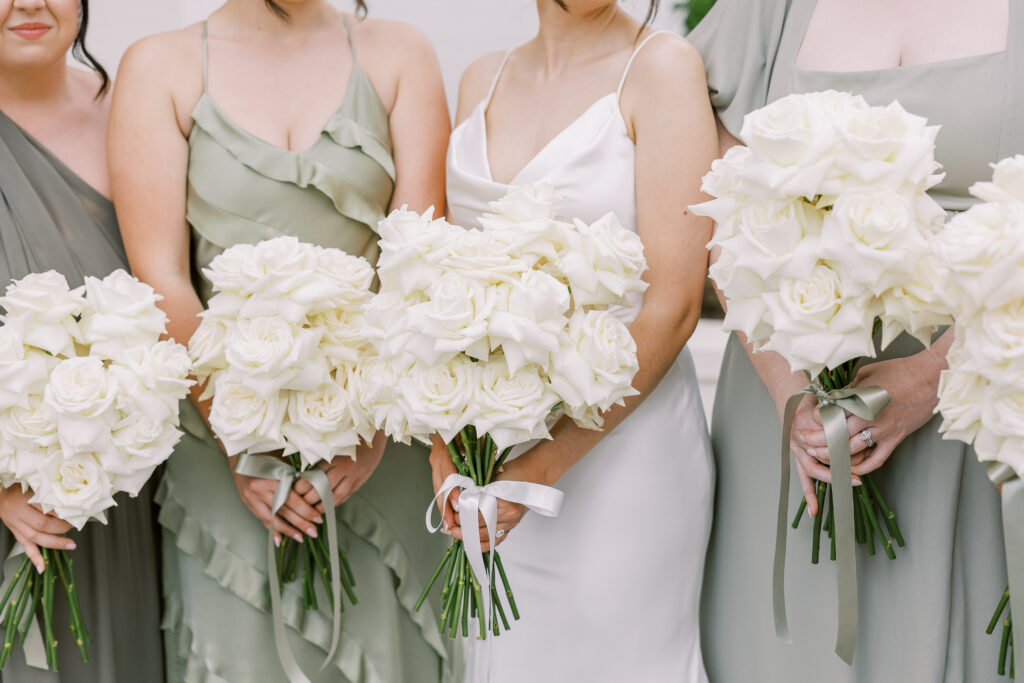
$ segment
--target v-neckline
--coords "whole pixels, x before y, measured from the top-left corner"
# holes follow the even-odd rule
[[[558,141],[563,137],[577,124],[584,119],[600,105],[610,98],[617,98],[618,92],[611,92],[596,100],[545,143],[536,153],[532,155],[518,171],[506,182],[499,181],[494,178],[490,157],[490,147],[487,129],[486,112],[488,100],[481,101],[476,108],[476,112],[480,117],[481,134],[483,139],[482,143],[484,159],[484,166],[489,181],[500,185],[511,186],[540,158]],[[618,105],[614,110],[619,111]]]
[[[230,125],[246,137],[261,145],[286,155],[297,156],[303,156],[311,152],[321,141],[332,121],[341,114],[348,104],[357,74],[361,72],[358,62],[353,61],[348,81],[340,103],[332,112],[321,126],[315,139],[308,147],[301,151],[291,150],[270,142],[239,125],[210,95],[207,89],[204,89],[199,100],[191,113],[191,118],[194,120],[201,103],[205,101]]]

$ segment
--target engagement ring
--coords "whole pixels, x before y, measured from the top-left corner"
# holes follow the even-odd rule
[[[863,429],[859,434],[859,438],[865,443],[868,448],[871,448],[875,446],[875,443],[872,439],[871,433],[870,429]]]

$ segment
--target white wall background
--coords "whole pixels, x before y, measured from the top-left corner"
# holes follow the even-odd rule
[[[454,103],[460,75],[469,63],[483,54],[522,43],[535,33],[537,26],[535,0],[368,0],[370,16],[401,20],[417,26],[426,32],[434,44],[440,60],[450,104]],[[89,48],[112,74],[125,49],[133,42],[144,36],[185,26],[202,20],[222,4],[224,0],[97,0],[90,6]],[[673,0],[662,0],[655,27],[680,32],[684,17],[673,8]],[[647,0],[623,0],[623,7],[639,15],[646,10]],[[355,5],[349,0],[330,0],[339,7],[350,11]]]

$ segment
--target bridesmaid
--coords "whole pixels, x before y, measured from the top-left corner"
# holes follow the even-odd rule
[[[102,276],[127,265],[111,201],[104,140],[109,107],[107,74],[88,52],[85,42],[89,13],[89,0],[0,0],[0,288],[30,273],[54,269],[64,274],[72,287],[82,284],[85,275]],[[27,502],[33,494],[14,487],[0,491],[0,560],[7,557],[16,539],[39,569],[43,569],[40,547],[73,550],[83,613],[93,639],[87,664],[67,637],[58,651],[58,673],[27,667],[18,647],[0,675],[5,683],[112,682],[161,681],[163,676],[159,629],[159,593],[152,492],[148,486],[134,499],[119,496],[117,507],[107,512],[108,524],[90,523],[80,532]],[[56,600],[57,624],[65,629],[69,619],[64,601]],[[88,71],[67,64],[68,50]]]
[[[205,22],[140,41],[125,54],[112,110],[110,146],[113,185],[127,251],[135,271],[164,295],[173,337],[190,339],[212,287],[200,272],[225,248],[285,234],[377,260],[375,227],[390,206],[444,206],[444,152],[449,126],[438,62],[424,35],[407,25],[338,13],[326,0],[229,0]],[[202,421],[191,411],[190,433],[170,460],[159,498],[164,539],[166,656],[170,681],[287,681],[275,648],[266,573],[266,526],[301,540],[321,514],[294,488],[283,512],[271,520],[268,508],[276,482],[237,475]],[[283,612],[293,653],[313,682],[391,683],[440,681],[449,661],[431,606],[414,613],[413,606],[442,549],[422,528],[422,507],[432,494],[426,449],[390,447],[382,459],[384,438],[361,450],[358,459],[339,458],[325,466],[336,494],[328,510],[339,518],[342,541],[357,579],[360,604],[345,611],[341,645],[326,669],[320,670],[331,636],[327,611],[304,611],[297,584],[286,586]]]
[[[855,385],[879,385],[890,393],[893,402],[871,424],[852,416],[848,421],[856,475],[870,472],[897,513],[907,543],[894,562],[858,549],[859,631],[853,666],[847,666],[833,652],[836,621],[835,574],[827,563],[813,567],[809,561],[810,530],[790,531],[787,585],[793,646],[777,640],[773,630],[769,572],[777,502],[779,415],[788,396],[807,383],[775,353],[751,353],[741,337],[730,337],[716,397],[712,438],[720,474],[701,614],[706,660],[712,680],[871,682],[923,681],[953,683],[995,681],[999,638],[983,632],[1006,583],[998,494],[969,447],[939,438],[934,410],[938,377],[953,334],[949,329],[929,350],[905,335],[857,375]],[[690,37],[706,59],[710,89],[727,148],[736,142],[744,114],[790,93],[832,89],[860,93],[873,105],[898,100],[908,110],[941,125],[936,154],[947,175],[931,194],[950,212],[970,206],[969,185],[992,176],[988,164],[1024,149],[1024,9],[1018,0],[980,0],[967,5],[956,0],[874,0],[852,3],[841,0],[721,0]],[[791,445],[804,492],[811,477],[827,479],[825,440],[810,401],[804,401]],[[869,449],[857,434],[868,428],[875,446]]]
[[[641,395],[606,413],[604,431],[583,430],[564,420],[552,428],[553,440],[542,442],[506,464],[502,478],[554,485],[566,493],[559,518],[524,517],[523,508],[500,501],[497,536],[523,618],[511,630],[470,652],[490,661],[490,677],[470,676],[472,683],[584,681],[591,683],[706,683],[697,623],[704,556],[709,530],[714,472],[693,362],[685,344],[698,320],[711,223],[689,213],[686,205],[701,201],[700,178],[717,152],[717,139],[701,61],[696,51],[677,35],[653,32],[609,0],[538,0],[539,35],[515,50],[485,56],[469,67],[461,82],[457,127],[449,144],[448,197],[451,216],[459,224],[470,225],[513,185],[548,183],[562,197],[557,213],[591,222],[610,211],[642,239],[650,267],[647,291],[616,310],[637,341],[640,372],[633,383]],[[436,486],[454,469],[443,445],[432,452]],[[453,508],[444,511],[454,537],[464,533]]]

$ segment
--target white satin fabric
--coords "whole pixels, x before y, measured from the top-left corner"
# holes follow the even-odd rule
[[[522,618],[487,647],[489,678],[480,672],[484,646],[474,639],[467,641],[467,683],[706,683],[697,626],[705,551],[710,531],[714,478],[709,439],[691,355],[685,348],[657,387],[621,425],[611,432],[555,485],[566,494],[559,517],[552,519],[528,513],[499,548]],[[514,178],[512,184],[549,183],[561,195],[560,216],[591,222],[612,210],[626,228],[636,231],[635,150],[619,108],[619,91],[601,98],[541,150]],[[467,227],[511,186],[493,181],[488,164],[485,116],[491,93],[451,135],[447,167],[447,197],[451,221]],[[629,323],[640,310],[641,297],[618,313]]]

